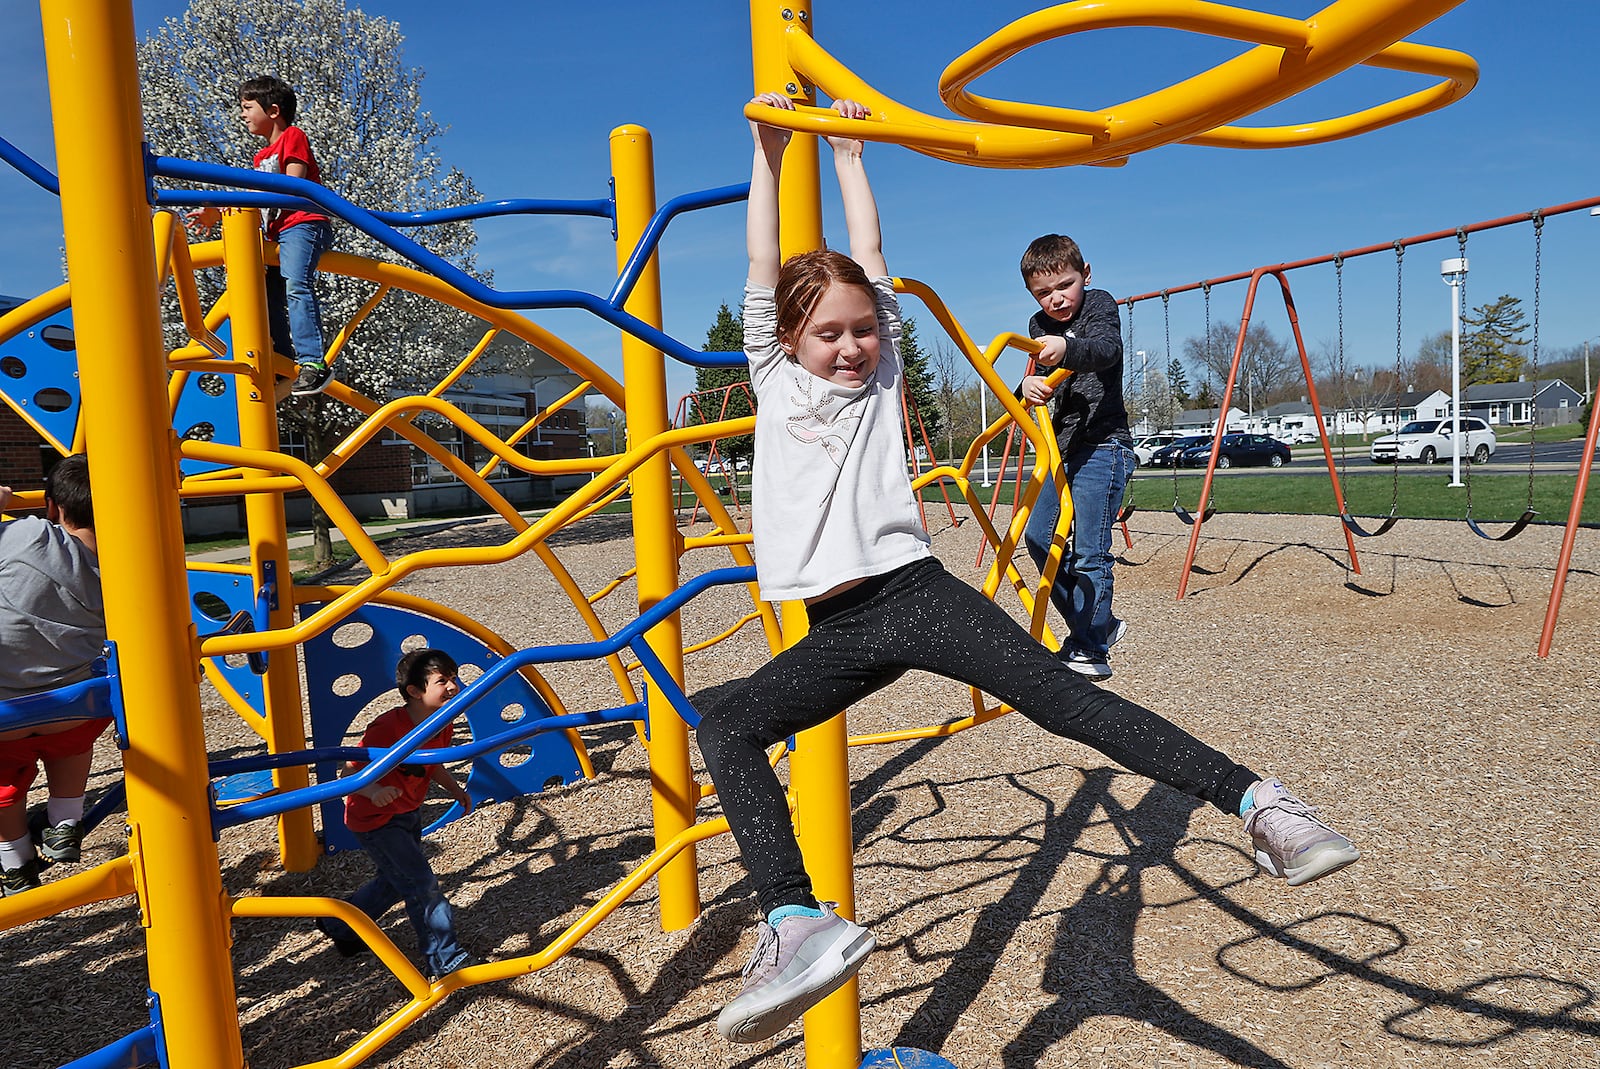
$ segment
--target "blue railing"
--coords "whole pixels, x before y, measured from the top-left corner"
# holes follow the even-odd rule
[[[608,297],[577,290],[500,291],[483,283],[394,229],[398,226],[417,227],[511,215],[578,215],[610,219],[615,232],[614,202],[609,199],[566,200],[512,199],[416,212],[368,211],[309,180],[146,153],[145,168],[148,178],[161,177],[226,186],[227,190],[157,190],[151,180],[148,198],[154,206],[189,207],[212,206],[314,210],[336,216],[485,306],[518,310],[582,308],[686,364],[699,367],[742,366],[745,358],[739,353],[707,353],[690,347],[622,309],[672,218],[685,211],[733,203],[748,197],[748,182],[679,196],[656,210]],[[43,188],[59,196],[58,178],[9,142],[0,137],[0,158]]]
[[[611,298],[577,290],[497,291],[393,228],[379,215],[351,203],[325,187],[305,179],[153,155],[147,158],[147,173],[170,179],[240,187],[276,196],[247,198],[232,191],[152,191],[151,200],[158,206],[198,206],[309,207],[336,216],[478,302],[491,307],[522,310],[568,308],[583,309],[688,365],[700,367],[744,365],[743,353],[708,353],[696,350],[624,310],[621,305],[664,230],[667,215],[660,209],[645,230],[655,241],[641,240],[634,254],[637,266],[630,260]],[[726,203],[747,196],[748,185],[705,191],[686,204],[681,197],[672,202],[674,214],[687,208]],[[406,226],[434,225],[444,220],[431,211],[406,215]],[[555,202],[512,202],[535,205]]]
[[[646,673],[689,727],[697,727],[699,718],[683,691],[645,640],[645,633],[676,612],[693,597],[712,586],[754,582],[754,567],[730,567],[707,572],[690,580],[606,640],[546,646],[517,651],[496,663],[446,704],[386,749],[344,747],[251,756],[216,764],[212,774],[230,774],[326,760],[372,759],[371,763],[349,776],[233,805],[215,815],[216,827],[234,826],[340,797],[380,780],[397,766],[412,761],[430,764],[471,758],[543,732],[643,717],[645,703],[636,703],[614,709],[542,718],[533,723],[461,745],[425,751],[420,746],[513,673],[531,665],[599,659],[630,647]]]

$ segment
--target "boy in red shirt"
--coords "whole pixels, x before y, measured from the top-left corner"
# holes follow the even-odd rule
[[[440,785],[470,813],[474,802],[445,766],[404,764],[376,782],[346,796],[345,821],[377,869],[376,875],[346,900],[376,921],[394,903],[404,900],[430,978],[438,978],[472,963],[457,941],[452,911],[422,849],[420,808],[432,782]],[[377,717],[360,739],[363,747],[388,748],[441,707],[459,691],[458,666],[448,654],[434,648],[406,653],[396,668],[396,684],[406,703]],[[316,925],[346,958],[369,949],[352,928],[336,918],[320,918]],[[451,746],[453,730],[449,722],[421,748],[436,749]],[[353,761],[346,764],[346,775],[358,771],[368,762]]]
[[[334,376],[325,358],[319,303],[314,284],[315,267],[331,243],[331,222],[325,214],[299,209],[273,209],[266,220],[266,237],[278,244],[279,266],[266,268],[268,306],[272,343],[277,350],[295,356],[299,369],[292,391],[298,397],[322,392]],[[321,184],[320,170],[304,132],[294,124],[298,103],[293,89],[277,77],[264,75],[246,80],[239,89],[241,118],[251,134],[268,139],[266,145],[254,154],[254,170],[306,179]],[[221,217],[216,208],[207,208],[193,214],[192,221],[207,230]]]

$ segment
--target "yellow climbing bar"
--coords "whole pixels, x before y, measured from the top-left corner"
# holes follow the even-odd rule
[[[1134,153],[1177,143],[1239,148],[1291,147],[1339,139],[1417,117],[1457,100],[1477,84],[1478,64],[1464,53],[1401,40],[1459,4],[1462,0],[1339,0],[1303,21],[1199,0],[1082,0],[1037,11],[1007,25],[952,61],[941,76],[938,93],[951,110],[975,122],[947,119],[916,111],[879,92],[819,46],[802,25],[791,25],[779,36],[788,66],[833,98],[860,99],[873,110],[870,120],[846,120],[827,110],[803,106],[792,112],[751,104],[745,111],[750,118],[810,133],[846,133],[869,140],[893,142],[950,161],[990,167],[1048,167],[1078,164],[1116,165]],[[1184,30],[1242,41],[1255,47],[1202,73],[1139,98],[1094,111],[990,99],[967,91],[969,83],[1031,46],[1091,29],[1154,27]],[[1345,116],[1290,126],[1242,127],[1228,125],[1361,64],[1440,78],[1434,86]]]

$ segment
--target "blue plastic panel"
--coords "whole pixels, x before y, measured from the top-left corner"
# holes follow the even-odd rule
[[[356,717],[374,700],[395,689],[393,670],[405,651],[426,647],[442,649],[460,664],[486,670],[501,658],[477,639],[442,621],[406,609],[370,604],[349,615],[340,625],[307,642],[304,650],[313,747],[356,745],[359,738],[345,738]],[[574,748],[562,732],[550,732],[474,759],[465,785],[475,804],[508,800],[581,779],[582,770]],[[473,739],[485,739],[533,719],[552,716],[550,708],[519,672],[509,676],[466,711],[465,719]],[[325,847],[329,852],[360,847],[344,825],[342,799],[322,804]],[[462,815],[460,806],[452,803],[447,812],[425,830],[429,833]],[[319,783],[338,775],[332,761],[315,766]],[[308,616],[321,606],[306,603],[301,611]],[[457,743],[463,741],[458,724]]]
[[[0,392],[11,405],[50,437],[59,450],[69,451],[74,438],[81,407],[75,338],[69,309],[47,318],[0,344]]]

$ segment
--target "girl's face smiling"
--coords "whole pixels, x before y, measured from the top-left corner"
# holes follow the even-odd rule
[[[859,285],[832,283],[814,306],[797,340],[786,339],[782,346],[808,372],[831,383],[850,388],[860,387],[872,378],[880,358],[880,342],[875,302]]]

